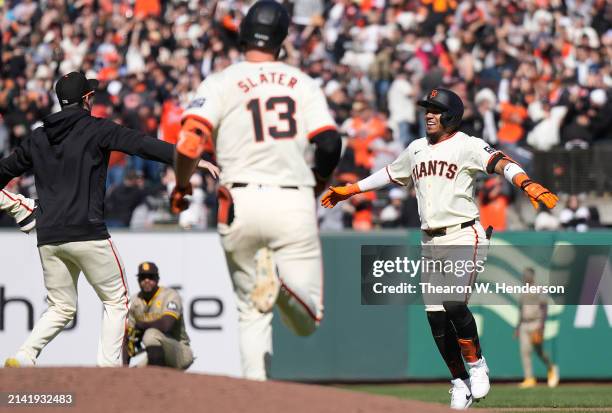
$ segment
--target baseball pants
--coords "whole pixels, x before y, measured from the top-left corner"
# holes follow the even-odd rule
[[[184,370],[188,368],[193,362],[194,360],[192,351],[188,344],[184,343],[166,335],[159,330],[154,328],[148,328],[143,335],[142,342],[145,347],[154,346],[158,346],[162,347],[164,354],[164,359],[167,366]]]
[[[255,282],[256,254],[260,248],[268,247],[272,252],[282,286],[277,303],[281,318],[285,325],[298,335],[305,336],[314,332],[323,316],[323,280],[321,250],[318,235],[314,194],[312,188],[291,189],[274,186],[248,185],[250,186],[230,189],[233,200],[234,218],[230,223],[221,220],[218,228],[237,300],[239,319],[239,335],[242,366],[244,377],[256,380],[265,380],[268,376],[272,351],[272,312],[263,315],[253,305],[250,298]],[[220,216],[226,216],[224,209],[229,205],[220,205]]]
[[[24,219],[33,211],[35,204],[34,200],[27,198],[22,195],[12,193],[3,189],[0,192],[0,210],[5,212],[9,215],[14,218],[17,223],[21,222]]]
[[[486,261],[489,243],[481,223],[477,220],[474,225],[440,236],[432,237],[423,232],[422,239],[422,256],[425,261],[431,261],[450,265],[448,266],[442,265],[442,271],[439,266],[432,265],[422,272],[422,282],[428,282],[435,286],[455,286],[459,287],[473,285],[478,274],[476,269],[466,265],[465,263],[473,263]],[[448,294],[423,294],[426,311],[445,311],[442,302],[447,301],[461,301],[467,303],[469,299],[469,294],[463,293],[450,293]],[[446,271],[451,267],[454,271]]]
[[[539,355],[548,366],[549,361],[542,351],[542,343],[538,346],[534,345],[532,338],[533,334],[541,328],[542,324],[542,320],[534,320],[521,322],[518,332],[521,358],[525,378],[530,378],[534,377],[533,370],[532,360],[531,356],[535,346]]]
[[[82,271],[104,305],[101,335],[98,348],[97,361],[98,366],[122,366],[122,348],[128,310],[129,297],[123,264],[111,239],[99,240],[53,244],[40,246],[39,250],[47,296],[48,308],[37,322],[32,331],[20,350],[34,360],[48,343],[61,332],[67,323],[72,320],[77,309],[77,285],[79,276]]]

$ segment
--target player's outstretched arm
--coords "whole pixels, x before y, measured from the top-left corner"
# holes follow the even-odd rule
[[[189,203],[184,196],[191,194],[192,190],[189,181],[196,167],[200,161],[200,157],[204,147],[206,140],[211,138],[211,130],[206,124],[193,117],[187,117],[184,121],[179,136],[179,140],[176,146],[176,151],[174,163],[176,178],[176,184],[170,196],[171,212],[177,214],[188,208]]]
[[[322,198],[321,205],[326,208],[332,208],[339,202],[347,199],[356,194],[370,191],[381,188],[391,183],[391,179],[386,167],[384,168],[356,183],[349,184],[345,186],[328,187],[329,189]]]
[[[510,182],[524,191],[535,209],[539,208],[539,202],[542,202],[547,208],[551,209],[555,207],[558,201],[558,197],[548,189],[536,182],[530,179],[523,169],[511,159],[506,157],[500,152],[496,163],[493,168],[496,173],[504,176]]]

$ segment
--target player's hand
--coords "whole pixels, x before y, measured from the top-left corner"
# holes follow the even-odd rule
[[[314,190],[315,198],[319,198],[319,197],[323,192],[324,191],[326,186],[327,186],[327,179],[326,179],[322,177],[313,169],[312,171],[315,179],[315,185]]]
[[[180,188],[177,186],[175,186],[170,196],[170,209],[173,214],[178,214],[185,210],[189,207],[189,201],[184,197],[192,194],[192,187],[189,183],[188,186],[184,188]]]
[[[215,165],[209,162],[204,160],[200,160],[197,165],[197,168],[201,170],[205,170],[209,172],[212,176],[213,178],[218,179],[220,173],[220,169]]]
[[[322,198],[321,205],[326,208],[332,208],[339,202],[347,199],[356,194],[361,192],[357,184],[351,184],[344,186],[340,186],[334,187],[330,186],[329,189]]]
[[[545,204],[547,208],[551,209],[554,208],[558,201],[558,197],[553,193],[549,190],[538,183],[528,180],[521,185],[521,187],[528,197],[530,201],[536,210],[539,208],[539,201]]]
[[[134,357],[138,353],[141,348],[142,331],[137,329],[133,327],[128,327],[127,334],[127,353],[129,357]]]

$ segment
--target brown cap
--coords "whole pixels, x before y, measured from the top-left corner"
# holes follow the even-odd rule
[[[159,276],[159,271],[157,265],[152,262],[142,262],[138,267],[138,276],[143,275],[152,275]]]

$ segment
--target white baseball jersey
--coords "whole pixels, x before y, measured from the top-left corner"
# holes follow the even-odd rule
[[[475,200],[474,180],[478,172],[485,172],[488,164],[494,154],[498,152],[481,139],[466,134],[458,131],[452,137],[435,144],[430,144],[426,138],[417,139],[410,144],[395,161],[386,168],[392,181],[405,186],[412,179],[416,192],[422,229],[433,229],[456,225],[479,217],[479,210]]]
[[[218,163],[222,170],[220,178],[221,183],[255,183],[271,185],[314,186],[314,178],[305,158],[305,152],[311,138],[325,129],[335,129],[336,125],[329,112],[325,97],[320,88],[310,77],[293,67],[280,62],[242,62],[233,65],[220,72],[208,76],[199,87],[194,97],[182,117],[192,116],[207,124],[214,132],[214,141]]]

